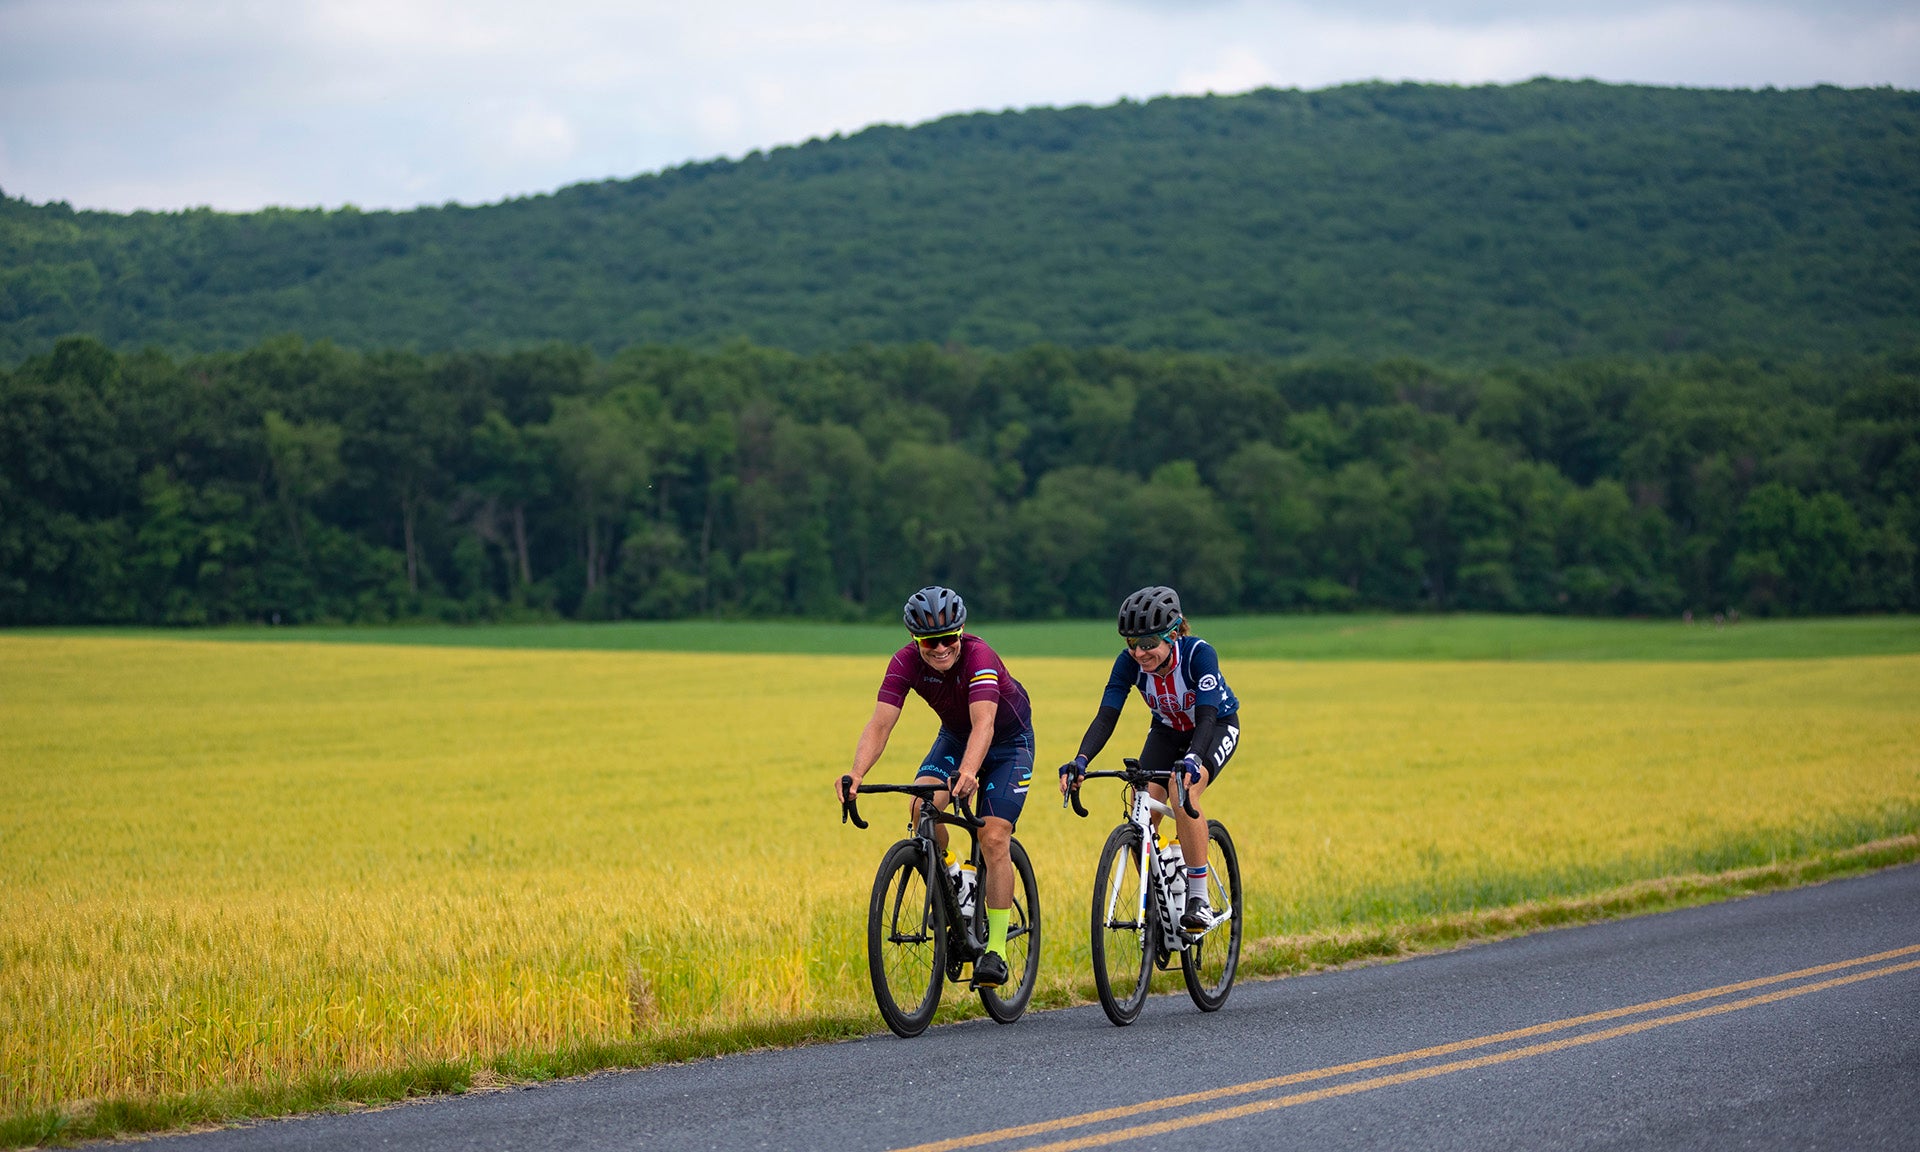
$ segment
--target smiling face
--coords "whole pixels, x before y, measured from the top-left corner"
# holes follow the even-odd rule
[[[953,668],[959,660],[962,648],[962,637],[958,632],[946,636],[919,638],[917,642],[920,657],[925,664],[942,674]]]
[[[1163,636],[1128,638],[1128,653],[1145,672],[1156,673],[1163,669],[1172,656],[1174,646]]]

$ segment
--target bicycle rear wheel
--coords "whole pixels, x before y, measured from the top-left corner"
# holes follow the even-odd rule
[[[944,978],[946,939],[943,905],[933,884],[933,863],[919,841],[903,840],[893,845],[883,858],[871,892],[868,927],[869,970],[876,1002],[889,1028],[901,1037],[916,1037],[928,1027],[939,1004]]]
[[[1159,918],[1157,892],[1151,882],[1142,890],[1141,832],[1130,823],[1115,828],[1103,846],[1093,887],[1091,909],[1091,948],[1095,982],[1103,1010],[1114,1024],[1122,1027],[1137,1019],[1148,993],[1153,962],[1153,940]]]
[[[1009,983],[996,989],[982,988],[980,994],[983,1005],[992,1018],[1003,1024],[1012,1023],[1022,1015],[1032,996],[1040,958],[1040,908],[1037,884],[1026,850],[1016,838],[1011,841],[1010,850],[1016,883],[1010,914],[1005,956],[1009,971]]]
[[[1190,944],[1181,954],[1182,974],[1191,998],[1202,1011],[1213,1012],[1225,1004],[1237,973],[1243,925],[1241,879],[1235,848],[1227,830],[1218,820],[1208,820],[1209,852],[1208,901],[1215,917],[1215,926],[1198,940]]]

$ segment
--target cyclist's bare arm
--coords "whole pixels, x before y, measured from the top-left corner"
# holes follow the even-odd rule
[[[867,773],[882,755],[902,711],[899,706],[880,701],[876,705],[873,713],[863,730],[856,747],[851,772],[855,791]],[[839,791],[839,776],[835,777],[836,795]]]
[[[977,787],[977,777],[991,743],[998,706],[995,700],[972,701],[969,706],[970,730],[967,745],[956,775],[953,792],[956,797],[964,799],[973,795]]]

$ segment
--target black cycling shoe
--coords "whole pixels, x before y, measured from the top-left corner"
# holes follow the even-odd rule
[[[1213,919],[1207,901],[1202,897],[1193,897],[1188,900],[1186,910],[1180,921],[1181,927],[1191,933],[1205,932],[1213,926]]]
[[[1009,970],[1005,960],[998,952],[986,952],[974,965],[972,982],[975,987],[996,988],[1005,984],[1009,977]]]

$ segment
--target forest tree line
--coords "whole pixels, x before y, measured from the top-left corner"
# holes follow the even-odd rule
[[[606,357],[563,344],[507,353],[360,352],[287,338],[217,355],[125,354],[77,336],[0,373],[0,624],[768,617],[890,618],[908,591],[932,581],[959,587],[982,617],[1102,617],[1133,586],[1171,582],[1195,612],[1467,609],[1608,615],[1742,610],[1763,615],[1920,609],[1920,354],[1786,364],[1710,359],[1576,362],[1498,371],[1445,370],[1412,361],[1326,362],[1040,346],[1003,354],[914,344],[801,354],[738,343],[710,351],[643,345]]]

